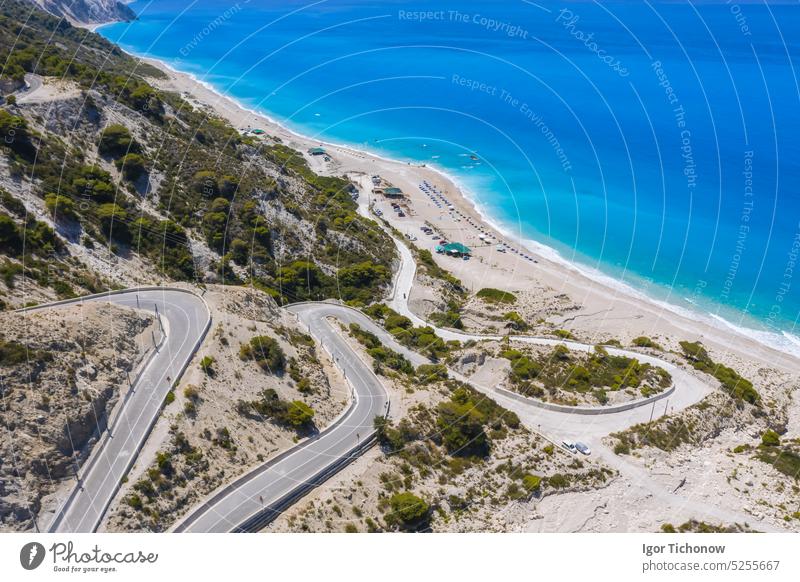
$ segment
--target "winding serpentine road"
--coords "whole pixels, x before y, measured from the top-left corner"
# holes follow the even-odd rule
[[[340,369],[344,370],[357,398],[340,422],[335,423],[316,438],[290,450],[217,491],[178,524],[173,531],[185,532],[253,531],[263,527],[289,505],[355,457],[373,436],[372,419],[388,405],[388,397],[381,383],[335,329],[333,319],[345,324],[355,323],[378,336],[387,347],[402,354],[415,365],[430,363],[427,358],[402,346],[385,330],[361,312],[337,303],[309,302],[287,307],[331,355]],[[511,392],[474,383],[456,372],[450,371],[451,376],[469,383],[517,414],[526,426],[552,440],[552,435],[586,441],[610,464],[636,481],[646,492],[664,503],[665,513],[669,507],[687,508],[696,514],[730,522],[749,521],[751,517],[673,494],[654,483],[644,471],[628,463],[601,445],[600,439],[607,434],[666,412],[666,405],[655,414],[659,399],[652,398],[631,409],[599,414],[583,414],[542,408],[535,402]],[[636,352],[610,348],[609,353],[632,357],[667,369],[673,375],[674,387],[668,399],[672,410],[679,410],[702,399],[712,389],[696,377],[668,362]],[[410,318],[416,325],[429,325],[408,309],[408,298],[415,277],[416,265],[410,250],[395,239],[401,260],[388,304],[396,311]],[[546,338],[519,336],[515,340],[542,345],[563,344],[574,350],[590,352],[595,346]],[[499,337],[466,334],[433,327],[438,335],[446,340],[495,339]]]
[[[254,531],[262,528],[295,501],[362,453],[374,440],[373,418],[389,412],[389,395],[368,364],[355,353],[336,328],[333,318],[345,324],[355,323],[377,335],[386,346],[402,354],[415,365],[429,362],[425,357],[406,348],[363,313],[337,303],[309,302],[287,307],[331,356],[351,386],[352,402],[339,418],[326,429],[213,492],[172,528],[177,532],[211,532]],[[201,342],[211,322],[205,303],[192,293],[169,289],[131,291],[82,299],[86,301],[104,301],[135,308],[137,293],[142,306],[156,303],[165,322],[166,339],[139,378],[110,430],[114,437],[102,440],[81,472],[81,481],[57,514],[50,531],[95,531],[157,418],[170,384],[165,377],[178,378]],[[752,517],[673,494],[654,482],[644,470],[618,457],[600,443],[604,435],[667,413],[667,403],[671,411],[680,410],[700,400],[713,389],[683,369],[655,357],[610,347],[609,353],[635,358],[664,368],[673,375],[674,387],[665,403],[655,397],[632,409],[586,414],[542,408],[541,404],[501,388],[483,386],[451,370],[449,375],[466,382],[516,413],[528,428],[556,442],[562,438],[585,441],[613,467],[635,480],[637,484],[669,507],[688,508],[697,515],[729,522],[752,521]],[[417,266],[408,247],[395,239],[401,260],[389,301],[390,307],[419,325],[430,325],[409,310],[408,301]],[[573,350],[590,352],[595,346],[550,338],[519,336],[514,340],[541,345],[563,344]],[[443,340],[479,340],[500,338],[433,328]]]
[[[163,337],[132,385],[110,427],[103,434],[88,460],[78,472],[79,482],[56,513],[48,530],[52,532],[91,532],[97,529],[105,512],[144,443],[161,410],[162,405],[173,381],[181,375],[204,338],[211,323],[210,313],[204,301],[193,293],[177,289],[142,288],[69,300],[22,310],[28,312],[56,309],[62,306],[90,302],[104,302],[130,308],[139,308],[154,313],[157,307],[163,329]]]
[[[388,412],[389,400],[387,392],[372,370],[367,366],[334,329],[327,317],[334,316],[339,317],[342,310],[338,305],[322,303],[307,303],[291,306],[287,309],[307,325],[311,334],[316,338],[343,372],[352,390],[352,402],[341,417],[319,434],[223,487],[198,506],[173,529],[178,532],[208,532],[253,531],[268,523],[291,503],[360,454],[374,439],[373,419]]]

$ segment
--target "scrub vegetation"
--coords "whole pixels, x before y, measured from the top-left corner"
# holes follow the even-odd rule
[[[570,394],[591,394],[598,403],[605,404],[609,399],[608,392],[634,390],[639,397],[646,397],[661,392],[670,386],[672,381],[670,374],[661,368],[627,357],[610,355],[603,347],[598,346],[593,353],[587,356],[572,352],[563,345],[557,345],[549,353],[539,357],[532,357],[517,349],[505,348],[499,354],[511,362],[510,380],[514,389],[525,395],[557,401],[567,404],[576,404]]]
[[[139,257],[148,267],[148,275],[157,281],[172,280],[235,284],[249,283],[271,294],[279,303],[336,298],[357,306],[371,303],[389,283],[394,247],[379,226],[357,214],[353,186],[347,179],[315,175],[299,152],[268,138],[245,137],[224,120],[193,107],[179,95],[157,89],[149,81],[164,76],[160,71],[126,54],[100,36],[34,9],[19,0],[8,0],[0,20],[0,56],[4,63],[1,81],[20,86],[27,72],[72,84],[80,95],[63,101],[56,109],[6,101],[0,112],[0,137],[5,145],[2,154],[11,180],[22,181],[26,199],[4,192],[0,212],[0,252],[6,257],[2,273],[8,288],[22,275],[59,297],[103,290],[111,284],[93,276],[68,243],[78,243],[92,252],[124,258]],[[52,226],[34,219],[28,209],[39,204],[47,208]],[[63,125],[53,115],[67,116],[71,123]]]

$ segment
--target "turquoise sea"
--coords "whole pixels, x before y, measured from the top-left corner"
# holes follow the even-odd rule
[[[678,307],[720,317],[787,349],[800,347],[795,335],[800,315],[800,136],[800,72],[800,8],[783,2],[602,2],[329,0],[313,1],[158,0],[133,2],[139,21],[103,26],[99,32],[133,53],[156,57],[300,132],[363,148],[391,157],[435,165],[455,177],[492,220],[514,235],[552,247],[563,257]]]

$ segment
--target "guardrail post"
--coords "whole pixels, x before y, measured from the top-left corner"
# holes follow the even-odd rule
[[[155,310],[156,318],[158,321],[159,326],[162,333],[163,334],[164,334],[164,330],[162,321],[159,312],[157,304],[154,304]]]

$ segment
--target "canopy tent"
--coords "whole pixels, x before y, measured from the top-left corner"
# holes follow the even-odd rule
[[[453,243],[449,243],[443,247],[445,252],[449,254],[462,255],[467,255],[471,253],[471,250],[466,246],[460,243],[454,242]]]

